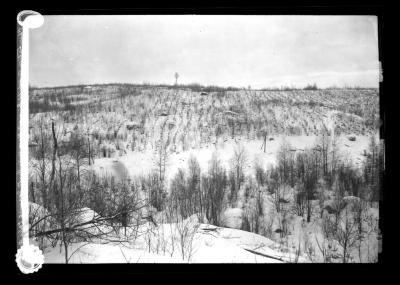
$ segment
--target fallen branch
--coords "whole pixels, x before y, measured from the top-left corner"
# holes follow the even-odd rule
[[[245,249],[245,250],[254,254],[263,256],[269,258],[281,261],[286,262],[286,261],[280,258],[275,257],[265,254],[254,251],[249,249]]]
[[[202,229],[205,231],[215,231],[216,233],[217,229]]]
[[[202,230],[207,231],[216,231],[220,228],[216,227],[214,228],[201,228]]]

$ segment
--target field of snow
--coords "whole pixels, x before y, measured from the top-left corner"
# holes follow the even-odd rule
[[[166,176],[168,182],[176,173],[179,168],[186,169],[189,158],[193,155],[199,162],[202,171],[207,171],[208,167],[208,163],[211,159],[212,155],[216,152],[224,167],[228,170],[231,165],[230,161],[236,148],[241,145],[245,148],[247,155],[247,164],[245,170],[245,174],[252,174],[255,160],[259,160],[264,168],[276,164],[276,155],[283,141],[289,143],[293,151],[300,152],[307,148],[312,148],[319,137],[313,136],[288,136],[276,135],[278,136],[268,136],[266,146],[265,154],[262,147],[263,140],[228,139],[217,144],[209,144],[197,149],[192,149],[178,153],[171,153],[167,159]],[[123,156],[111,158],[97,158],[91,168],[97,173],[113,175],[119,180],[126,172],[132,177],[139,175],[147,175],[155,166],[154,160],[156,160],[153,149],[148,149],[144,151],[129,151]],[[346,159],[352,161],[355,166],[361,166],[365,158],[364,153],[368,148],[370,137],[368,136],[354,135],[357,141],[350,141],[347,135],[342,135],[337,137],[337,142],[339,151],[342,155],[342,159]],[[273,140],[268,139],[273,138]]]
[[[318,249],[324,240],[321,230],[321,220],[318,214],[313,215],[312,223],[305,223],[304,219],[294,214],[289,214],[289,233],[283,240],[277,232],[269,238],[258,234],[236,229],[240,227],[240,223],[232,224],[227,223],[227,227],[216,227],[212,225],[200,223],[195,215],[176,223],[159,223],[156,227],[149,223],[142,224],[136,231],[144,234],[133,240],[123,239],[123,232],[111,238],[115,240],[122,236],[121,242],[107,242],[101,241],[79,242],[69,245],[68,249],[69,263],[262,263],[323,262],[323,257]],[[64,247],[58,244],[54,246],[49,245],[44,249],[45,263],[65,263]],[[369,241],[364,244],[362,250],[362,259],[363,263],[370,256],[376,256],[378,252],[377,233],[370,229],[367,237]],[[99,215],[90,209],[84,208],[79,216],[79,222],[85,222]],[[239,208],[225,210],[224,216],[227,220],[239,222]],[[272,213],[264,218],[269,219],[273,218],[272,229],[280,228],[278,216],[272,214],[273,206],[267,202],[265,209]],[[377,226],[379,215],[377,208],[371,208],[367,211],[366,216],[371,216]],[[180,235],[185,232],[191,232],[190,239],[182,240]],[[354,248],[352,256],[359,257],[358,252]],[[333,252],[339,249],[333,244]],[[37,244],[34,240],[30,242]]]
[[[183,258],[179,247],[179,238],[175,224],[161,224],[157,230],[164,233],[163,238],[167,242],[171,240],[171,235],[175,235],[175,251],[171,254],[171,244],[167,244],[168,248],[163,251],[159,248],[158,253],[152,248],[150,253],[144,240],[138,240],[133,243],[111,243],[107,244],[95,243],[75,243],[68,248],[70,258],[69,263],[189,263],[270,263],[295,262],[295,253],[292,249],[285,252],[279,251],[281,247],[269,239],[265,237],[249,232],[229,228],[215,227],[204,224],[196,224],[197,230],[194,235],[190,258],[187,257]],[[53,248],[49,247],[44,251],[45,259],[45,263],[65,263],[64,252],[64,248],[57,246]],[[298,262],[307,262],[305,257],[300,256]],[[188,219],[182,222],[187,223]]]

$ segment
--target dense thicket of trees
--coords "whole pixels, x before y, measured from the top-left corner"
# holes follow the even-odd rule
[[[366,162],[364,168],[364,179],[368,192],[371,196],[369,198],[374,201],[378,201],[382,192],[380,191],[384,174],[384,146],[383,142],[376,143],[376,139],[372,137],[369,146],[369,150],[368,150]]]
[[[60,242],[64,247],[66,264],[69,259],[68,245],[73,242],[86,241],[97,239],[108,240],[110,233],[131,226],[131,213],[138,213],[148,202],[139,198],[139,186],[130,182],[126,176],[120,181],[115,181],[114,177],[98,177],[92,172],[88,171],[87,164],[87,155],[85,141],[82,137],[73,133],[69,141],[63,142],[59,140],[59,132],[54,122],[51,122],[51,136],[47,136],[42,125],[39,133],[35,135],[38,142],[35,153],[36,159],[31,161],[30,182],[30,201],[43,208],[42,214],[36,221],[31,220],[30,228],[31,236],[42,239],[46,238],[54,245]],[[82,215],[87,215],[87,209],[91,209],[100,215],[82,219]]]

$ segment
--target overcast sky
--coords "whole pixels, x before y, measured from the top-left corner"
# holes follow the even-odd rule
[[[377,18],[372,16],[186,16],[45,16],[45,22],[41,28],[30,30],[30,84],[38,87],[80,84],[107,83],[175,83],[174,72],[180,73],[179,83],[196,83],[243,87],[250,85],[254,88],[295,85],[301,87],[309,83],[316,83],[320,87],[349,85],[353,86],[378,87],[379,72],[377,26]]]

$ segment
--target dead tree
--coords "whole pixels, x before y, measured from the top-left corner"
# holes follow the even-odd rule
[[[48,173],[50,168],[48,164],[48,159],[50,159],[49,155],[51,150],[50,141],[51,143],[51,137],[45,132],[43,119],[41,119],[39,123],[39,133],[35,135],[35,140],[37,141],[38,145],[36,149],[35,155],[37,159],[36,163],[33,164],[33,168],[35,173],[39,180],[39,188],[41,197],[41,201],[44,208],[48,209],[49,202],[48,200],[49,184]]]
[[[221,162],[217,155],[214,153],[209,163],[208,173],[202,176],[202,185],[201,185],[204,198],[203,198],[205,209],[207,219],[214,225],[219,226],[220,224],[220,215],[223,209],[225,198],[227,183],[227,177],[225,169],[222,167]]]
[[[247,153],[245,149],[241,144],[240,146],[239,146],[235,149],[233,157],[231,159],[231,164],[233,169],[235,184],[234,190],[231,194],[232,201],[236,201],[237,195],[237,193],[240,189],[241,185],[244,181],[244,170],[248,159],[247,157]]]
[[[87,138],[87,142],[88,152],[87,150],[88,161],[89,167],[91,164],[92,161],[93,163],[92,152],[90,138],[91,134],[89,133],[89,129],[88,127],[86,134]]]
[[[357,226],[353,219],[352,220],[351,215],[347,209],[347,207],[341,220],[340,226],[338,228],[336,232],[336,238],[338,242],[341,246],[343,250],[342,257],[342,261],[343,263],[347,263],[350,257],[349,250],[354,246],[356,242],[358,237],[357,230]]]
[[[199,213],[202,218],[203,214],[203,207],[201,191],[200,184],[201,173],[201,169],[198,161],[195,156],[191,156],[189,159],[188,164],[188,170],[187,185],[190,198],[192,201],[193,209],[191,210],[195,213]]]
[[[266,130],[264,130],[262,131],[263,141],[263,145],[262,143],[261,149],[264,149],[264,154],[266,151],[266,146],[267,136],[268,134]]]

